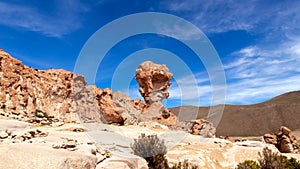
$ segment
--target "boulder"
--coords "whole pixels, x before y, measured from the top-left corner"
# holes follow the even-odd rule
[[[297,143],[296,137],[295,137],[290,129],[284,126],[281,126],[278,133],[275,135],[269,134],[265,134],[264,137],[264,141],[267,143],[275,145],[281,153],[292,153],[294,152],[294,148]]]
[[[204,137],[212,138],[215,137],[216,132],[216,128],[214,127],[212,123],[204,119],[200,119],[198,120],[190,121],[186,123],[186,124],[188,128],[188,132],[194,135],[200,135]]]
[[[277,139],[276,135],[269,134],[265,134],[263,137],[265,142],[271,144],[276,145],[277,143]]]

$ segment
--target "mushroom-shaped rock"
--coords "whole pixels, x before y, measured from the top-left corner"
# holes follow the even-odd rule
[[[160,64],[156,64],[150,61],[142,62],[136,70],[136,74],[135,78],[139,85],[139,91],[146,103],[146,108],[141,115],[140,118],[141,121],[150,120],[160,120],[162,123],[167,121],[160,119],[167,119],[170,117],[174,117],[176,116],[171,116],[171,112],[167,109],[166,109],[162,103],[162,100],[168,98],[169,94],[168,89],[171,84],[170,80],[172,79],[173,75],[169,71],[166,65]],[[172,122],[178,120],[173,118]]]
[[[155,102],[160,102],[164,99],[168,98],[169,94],[168,89],[171,84],[170,80],[171,80],[173,75],[169,72],[168,68],[164,65],[156,64],[150,61],[146,61],[139,65],[139,66],[136,70],[136,74],[135,78],[140,86],[139,91],[147,104],[149,105]]]

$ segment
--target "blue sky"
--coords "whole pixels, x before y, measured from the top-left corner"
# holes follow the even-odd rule
[[[151,0],[89,0],[85,1],[75,0],[47,0],[43,1],[37,0],[26,1],[16,0],[0,0],[0,47],[18,59],[22,60],[24,64],[40,69],[61,68],[73,71],[78,56],[84,44],[98,29],[114,20],[127,15],[142,12],[161,12],[175,15],[189,21],[203,31],[217,51],[222,62],[226,77],[226,104],[252,104],[264,101],[283,93],[300,89],[300,1],[296,0],[279,1],[275,0],[242,1],[234,0],[226,1],[214,0],[210,1],[202,0],[163,0],[159,1]],[[191,82],[192,77],[181,72],[172,79],[173,84],[170,88],[170,98],[165,102],[168,107],[179,105],[185,100],[184,104],[199,105],[210,105],[212,94],[209,77],[203,63],[195,58],[194,54],[183,44],[169,37],[151,34],[144,34],[131,37],[122,41],[113,47],[105,56],[99,67],[95,83],[100,88],[112,87],[113,76],[120,65],[124,67],[130,62],[126,58],[144,55],[144,59],[153,60],[158,56],[163,61],[162,51],[152,51],[151,54],[157,52],[157,56],[147,56],[147,49],[162,49],[176,54],[190,69],[197,80],[196,85]],[[139,97],[138,87],[134,79],[134,70],[130,77],[132,81],[127,88],[113,88],[114,91],[119,90],[129,94],[132,98]],[[185,28],[175,27],[179,37],[191,38],[194,34]],[[170,70],[175,73],[178,68],[170,66]],[[134,69],[138,66],[133,64],[126,66]],[[179,84],[185,87],[182,93]],[[199,93],[195,95],[195,86]],[[168,57],[164,57],[168,63]],[[185,93],[184,99],[181,94]]]

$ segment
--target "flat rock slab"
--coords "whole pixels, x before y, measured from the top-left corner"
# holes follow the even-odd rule
[[[10,120],[4,119],[0,119],[0,130],[11,129],[23,129],[28,127],[32,124],[29,123],[16,120]]]
[[[110,158],[105,160],[105,161],[97,165],[96,169],[148,169],[147,163],[144,159],[137,156],[130,158],[131,157],[119,156],[114,156]]]
[[[96,160],[97,162],[96,156],[76,152],[72,152],[67,150],[61,150],[53,149],[47,145],[23,143],[21,144],[0,145],[0,151],[1,157],[0,164],[0,168],[11,169],[27,169],[31,168],[40,169],[71,169],[69,168],[76,169],[91,169],[96,167]]]

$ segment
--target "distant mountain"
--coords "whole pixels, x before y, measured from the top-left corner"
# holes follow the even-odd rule
[[[225,105],[225,107],[222,118],[217,128],[217,135],[220,136],[260,136],[266,133],[275,133],[281,125],[284,125],[292,129],[292,130],[300,128],[300,91],[295,91],[283,94],[272,99],[258,104],[248,105]],[[198,109],[198,113],[197,118],[206,118],[208,112],[210,107],[183,106],[182,106],[180,107],[169,108],[174,114],[179,115],[180,120],[186,120],[194,118],[188,113],[194,111]]]

